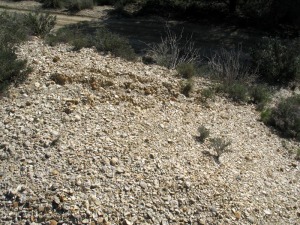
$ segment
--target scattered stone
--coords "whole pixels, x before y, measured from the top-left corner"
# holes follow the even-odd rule
[[[147,184],[143,181],[142,182],[141,180],[140,185],[143,189],[146,189],[147,188]]]
[[[110,164],[113,166],[116,166],[117,165],[119,161],[118,158],[114,157],[110,160]]]
[[[241,219],[242,213],[239,211],[237,211],[234,213],[237,220]]]
[[[49,225],[57,225],[59,223],[55,220],[50,220],[49,223]]]

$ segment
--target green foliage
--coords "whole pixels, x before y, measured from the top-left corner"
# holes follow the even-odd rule
[[[194,86],[194,82],[192,78],[191,78],[189,79],[188,79],[182,82],[181,87],[181,93],[187,97],[191,96],[190,95],[190,91],[191,92]]]
[[[277,38],[264,38],[263,42],[259,44],[256,48],[252,50],[252,54],[254,66],[259,68],[259,72],[262,79],[271,84],[285,84],[291,81],[295,80],[299,77],[300,67],[300,55],[299,42],[294,41],[289,44],[286,44],[281,40]]]
[[[95,31],[91,32],[90,31],[86,32],[83,27],[85,27],[85,23],[80,24],[70,25],[58,30],[56,34],[47,36],[47,42],[52,45],[58,43],[62,42],[64,43],[68,43],[74,46],[74,50],[78,50],[84,47],[90,47],[95,46],[98,51],[109,52],[115,56],[123,58],[129,60],[135,60],[136,56],[134,51],[130,45],[128,40],[111,32],[104,28],[97,28]]]
[[[227,141],[222,138],[212,138],[211,140],[210,138],[211,146],[213,147],[217,154],[217,158],[218,158],[224,153],[229,150],[227,148],[227,147],[232,144],[231,143],[230,141]]]
[[[223,93],[225,93],[227,97],[231,99],[232,101],[240,103],[248,102],[250,98],[249,93],[249,86],[246,84],[245,84],[238,82],[234,82],[230,84],[221,84],[217,87],[217,91]]]
[[[296,157],[295,158],[296,160],[300,160],[300,148],[298,148],[296,152]]]
[[[262,111],[260,117],[261,115],[261,120],[266,124],[270,124],[271,122],[272,114],[272,110],[270,108],[266,108],[268,109],[265,109]]]
[[[34,12],[36,13],[30,13],[26,15],[25,16],[24,20],[24,24],[29,28],[31,33],[34,35],[42,36],[43,37],[47,34],[54,28],[56,21],[56,16],[53,16],[47,13],[47,14],[42,13],[38,12]]]
[[[10,83],[18,81],[22,81],[31,70],[26,68],[26,60],[19,60],[16,55],[14,46],[19,43],[26,40],[30,33],[30,29],[24,25],[24,15],[20,14],[10,14],[6,12],[0,13],[0,91],[3,92],[7,88]]]
[[[209,136],[210,132],[209,129],[208,129],[203,125],[202,125],[198,128],[199,136],[197,138],[198,141],[202,143],[204,143],[205,139]]]
[[[28,36],[28,28],[23,25],[23,16],[19,14],[11,14],[7,12],[2,12],[4,13],[0,13],[0,45],[7,46],[12,46],[15,44],[26,40]]]
[[[94,44],[98,51],[101,51],[110,52],[114,55],[128,60],[134,60],[137,58],[133,49],[130,45],[127,39],[111,32],[106,29],[102,28],[97,30],[94,37],[93,36],[94,42]]]
[[[214,99],[215,93],[215,89],[211,87],[207,88],[206,88],[202,90],[201,91],[201,97],[200,97],[202,102],[207,102],[208,99]]]
[[[26,70],[26,60],[21,60],[17,59],[17,55],[15,53],[13,48],[12,47],[8,47],[0,46],[0,91],[2,92],[9,84],[10,83],[19,80],[23,80],[29,71],[30,70]]]
[[[279,130],[284,136],[289,137],[295,138],[300,141],[300,95],[294,95],[296,96],[289,97],[280,101],[278,105],[274,108],[271,111],[271,113],[266,121],[266,123],[273,126]]]
[[[257,108],[258,110],[262,110],[266,104],[270,101],[271,95],[269,88],[265,85],[261,84],[259,84],[252,86],[250,89],[250,93],[251,99],[253,103],[257,104]]]
[[[177,69],[178,73],[184,78],[188,79],[194,77],[196,74],[196,69],[194,64],[192,63],[182,63],[178,65],[176,69]]]
[[[226,86],[224,86],[224,89],[225,91],[232,100],[236,102],[247,102],[249,100],[248,87],[247,85],[240,83],[233,83],[233,84]]]

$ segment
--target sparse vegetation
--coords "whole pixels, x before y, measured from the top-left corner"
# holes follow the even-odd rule
[[[196,69],[194,64],[192,63],[182,63],[178,65],[176,69],[177,69],[178,73],[184,78],[188,79],[194,77],[196,74]]]
[[[30,29],[31,34],[41,36],[43,37],[51,31],[51,29],[53,29],[56,22],[56,17],[46,13],[34,12],[36,13],[30,13],[25,15],[24,22],[26,26]]]
[[[300,160],[300,148],[298,148],[296,152],[296,157],[295,158],[296,160]]]
[[[30,70],[26,68],[26,60],[21,60],[17,59],[14,48],[9,48],[2,46],[0,46],[0,92],[2,92],[11,82],[20,81],[24,79]]]
[[[263,110],[265,106],[270,100],[271,96],[271,92],[269,87],[267,85],[261,84],[256,84],[258,85],[253,85],[250,89],[250,91],[251,101],[256,104],[257,104],[257,109],[259,110]]]
[[[5,12],[0,14],[0,76],[0,91],[2,92],[13,82],[21,81],[25,79],[27,74],[30,72],[30,68],[26,68],[26,60],[19,60],[15,52],[15,45],[20,42],[25,41],[31,32],[31,26],[26,26],[24,15],[18,14],[10,14]]]
[[[300,68],[300,41],[292,41],[288,44],[278,38],[265,38],[257,47],[252,50],[252,54],[254,66],[259,68],[259,73],[261,78],[265,81],[271,84],[286,84],[299,78]]]
[[[187,97],[190,97],[190,93],[192,90],[194,86],[194,82],[192,78],[188,79],[182,82],[181,89],[181,93]]]
[[[216,156],[218,160],[220,156],[227,151],[228,151],[227,147],[232,144],[230,143],[232,142],[224,140],[223,138],[212,138],[211,140],[210,138],[211,145],[214,149],[216,152]]]
[[[17,14],[13,14],[6,12],[2,12],[4,13],[0,13],[0,45],[8,47],[10,47],[18,43],[26,40],[29,32],[27,27],[23,25],[23,15]]]
[[[221,85],[221,90],[227,94],[229,98],[231,98],[233,101],[241,103],[250,101],[249,100],[249,93],[248,86],[245,84],[237,82],[234,83],[226,85]]]
[[[183,29],[179,37],[172,31],[171,31],[169,27],[166,27],[166,36],[161,38],[161,43],[157,44],[149,45],[149,54],[154,60],[158,64],[167,68],[174,69],[181,64],[187,64],[185,65],[192,64],[197,65],[200,61],[200,53],[199,49],[195,48],[192,40],[192,36],[188,38],[183,42]]]
[[[205,139],[208,138],[210,132],[209,129],[208,129],[203,125],[202,125],[198,128],[199,136],[197,136],[197,140],[202,143],[204,143]]]
[[[261,121],[265,123],[265,124],[269,124],[271,119],[272,110],[270,108],[266,108],[268,109],[264,109],[261,113],[260,115],[261,117]]]
[[[201,96],[200,95],[200,100],[203,102],[207,102],[208,99],[214,99],[215,95],[215,89],[213,87],[209,87],[209,88],[202,89],[200,94]]]
[[[230,85],[234,84],[238,82],[239,83],[248,84],[254,81],[256,77],[256,71],[251,69],[250,65],[243,59],[244,54],[241,48],[236,49],[238,50],[230,50],[222,49],[211,56],[208,60],[208,65],[210,69],[212,78],[215,79],[225,85]]]
[[[271,109],[266,109],[266,110],[262,112],[261,117],[262,121],[267,124],[275,127],[276,128],[286,137],[296,138],[299,142],[300,140],[300,110],[299,112],[300,106],[300,95],[294,95],[296,96],[289,97],[285,99],[281,100],[277,106]]]
[[[58,43],[62,42],[64,43],[68,43],[74,46],[74,50],[78,50],[84,47],[90,47],[95,46],[98,51],[102,51],[107,53],[109,52],[113,54],[114,56],[121,57],[128,60],[135,60],[136,56],[134,51],[128,42],[128,40],[111,32],[104,28],[99,28],[95,29],[92,33],[88,32],[85,32],[84,28],[87,23],[79,23],[81,24],[70,25],[62,28],[57,31],[55,35],[49,35],[47,38],[47,42],[52,45]]]

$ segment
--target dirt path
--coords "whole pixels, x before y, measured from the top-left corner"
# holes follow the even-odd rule
[[[70,14],[64,10],[60,9],[54,10],[46,10],[42,9],[41,5],[42,4],[34,1],[26,1],[14,2],[0,1],[0,12],[6,11],[11,12],[22,13],[26,13],[31,12],[37,10],[42,10],[43,12],[47,12],[57,17],[57,21],[56,25],[54,29],[57,29],[63,26],[70,24],[72,24],[84,21],[90,21],[104,18],[107,16],[107,12],[113,8],[107,6],[103,6],[99,7],[97,6],[92,10],[83,10],[77,13],[71,14]]]

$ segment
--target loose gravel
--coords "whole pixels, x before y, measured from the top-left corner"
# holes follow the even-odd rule
[[[300,165],[288,151],[299,146],[292,141],[281,139],[259,120],[259,114],[253,105],[236,105],[220,97],[203,105],[198,99],[200,89],[210,84],[203,78],[195,78],[195,90],[188,99],[180,93],[182,81],[174,71],[157,66],[145,65],[139,62],[127,62],[121,59],[97,53],[94,49],[84,49],[74,53],[69,45],[48,46],[38,39],[34,39],[19,46],[18,53],[21,58],[26,58],[33,71],[24,83],[9,89],[8,94],[0,99],[0,224],[125,224],[203,224],[300,224]],[[198,128],[201,124],[209,129],[211,138],[221,137],[232,142],[228,150],[217,159],[208,139],[203,143],[197,142]]]

